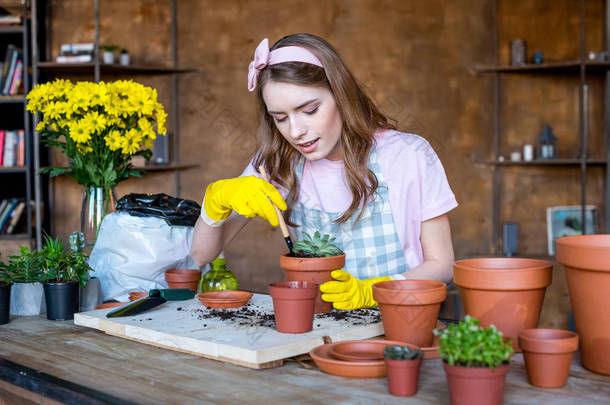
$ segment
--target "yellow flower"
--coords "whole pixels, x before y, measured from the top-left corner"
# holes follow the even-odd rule
[[[106,128],[107,122],[106,118],[102,115],[95,111],[91,111],[85,115],[81,122],[84,126],[88,128],[91,133],[100,132]]]
[[[90,83],[84,82],[78,82],[72,89],[68,96],[68,101],[71,112],[76,112],[80,109],[84,112],[88,111],[91,106],[91,100]]]
[[[69,135],[71,139],[78,143],[85,143],[89,141],[91,137],[91,133],[85,124],[84,126],[81,120],[80,121],[72,122],[68,124],[69,128]]]
[[[83,154],[93,152],[93,148],[89,145],[82,144],[78,144],[77,147],[80,153]]]
[[[162,135],[165,135],[167,131],[166,126],[166,119],[167,115],[164,110],[162,105],[158,104],[155,112],[157,123],[157,132]]]
[[[115,151],[121,148],[123,144],[123,138],[118,130],[112,130],[107,133],[107,134],[104,139],[105,143],[111,151]]]
[[[49,99],[56,99],[63,98],[67,94],[68,94],[74,85],[68,80],[58,79],[51,83],[49,89],[48,88],[49,94]]]
[[[138,151],[142,137],[141,132],[135,129],[129,129],[126,133],[123,139],[122,149],[122,153],[126,155],[131,155]]]

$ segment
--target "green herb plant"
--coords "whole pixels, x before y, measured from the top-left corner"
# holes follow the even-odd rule
[[[93,269],[89,266],[87,256],[84,252],[71,250],[59,239],[45,235],[44,242],[40,254],[43,272],[43,280],[49,282],[79,282],[80,286],[84,287],[90,278],[89,273]]]
[[[326,234],[322,236],[319,231],[316,231],[312,238],[307,232],[302,232],[303,236],[303,240],[294,242],[293,247],[293,253],[298,256],[311,257],[329,257],[342,255],[343,253],[339,248],[332,243],[337,238],[331,238],[330,235]]]
[[[24,283],[28,283],[39,282],[43,280],[43,276],[40,257],[38,253],[25,246],[20,246],[20,254],[9,256],[9,261],[5,266],[4,271],[11,282]]]
[[[416,360],[423,357],[423,352],[418,349],[411,349],[406,346],[392,345],[394,346],[386,346],[383,351],[384,357],[388,359],[395,360]]]
[[[487,367],[493,369],[497,367],[510,362],[510,355],[515,352],[512,347],[512,339],[504,339],[502,332],[498,331],[494,324],[486,328],[481,327],[479,320],[468,315],[466,315],[465,319],[457,324],[450,324],[447,329],[439,330],[434,330],[434,334],[440,337],[439,342],[440,347],[439,352],[442,359],[452,366],[475,367]]]

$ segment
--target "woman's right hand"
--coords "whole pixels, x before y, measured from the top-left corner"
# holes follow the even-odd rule
[[[202,218],[209,226],[220,226],[230,215],[233,210],[245,217],[249,218],[259,216],[265,219],[273,226],[279,226],[278,218],[275,210],[271,203],[272,201],[281,211],[286,209],[286,203],[276,188],[271,184],[255,176],[246,176],[216,181],[207,187],[204,199],[204,214]]]

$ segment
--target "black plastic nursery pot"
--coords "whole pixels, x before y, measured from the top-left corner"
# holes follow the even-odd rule
[[[10,295],[12,284],[6,285],[0,285],[0,325],[7,324],[10,320],[10,311],[9,313],[10,305]]]
[[[47,310],[47,319],[52,320],[70,320],[74,318],[74,313],[78,311],[79,301],[79,286],[78,282],[70,282],[56,283],[48,282],[43,284]]]

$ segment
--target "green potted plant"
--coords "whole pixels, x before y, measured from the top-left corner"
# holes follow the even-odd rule
[[[336,239],[329,236],[331,235],[322,235],[317,230],[312,237],[305,232],[302,232],[303,240],[295,241],[293,245],[293,252],[280,255],[280,265],[284,270],[287,281],[306,281],[315,283],[320,285],[328,281],[332,281],[331,271],[344,268],[345,264],[345,254],[332,242]],[[315,309],[315,313],[329,312],[332,308],[331,304],[322,300],[319,290],[316,298]]]
[[[10,319],[10,294],[12,285],[12,281],[10,275],[6,270],[5,264],[0,259],[0,325],[8,323]]]
[[[510,355],[515,352],[512,347],[512,339],[503,337],[502,333],[493,325],[481,328],[479,319],[466,315],[465,319],[442,330],[435,330],[434,333],[439,336],[439,352],[443,362],[443,367],[446,373],[449,389],[451,404],[502,404],[504,385],[510,362]]]
[[[42,279],[42,272],[40,258],[36,251],[32,251],[26,246],[21,246],[18,254],[10,256],[8,261],[5,267],[5,271],[13,284],[11,291],[10,302],[10,314],[13,315],[23,316],[38,315],[45,310],[45,303],[43,297],[43,288],[40,282]]]
[[[387,371],[389,393],[396,396],[411,396],[417,394],[420,368],[423,357],[423,352],[415,345],[406,344],[402,346],[397,345],[385,347],[383,353]]]
[[[46,235],[40,253],[43,276],[45,297],[47,309],[47,318],[51,320],[64,320],[73,319],[74,313],[78,311],[79,301],[79,286],[84,288],[89,278],[89,272],[93,270],[89,267],[87,255],[83,252],[71,250],[60,240],[52,238]]]
[[[115,62],[115,53],[119,48],[118,46],[114,45],[101,45],[100,44],[99,49],[102,53],[102,59],[104,64],[114,64]]]

